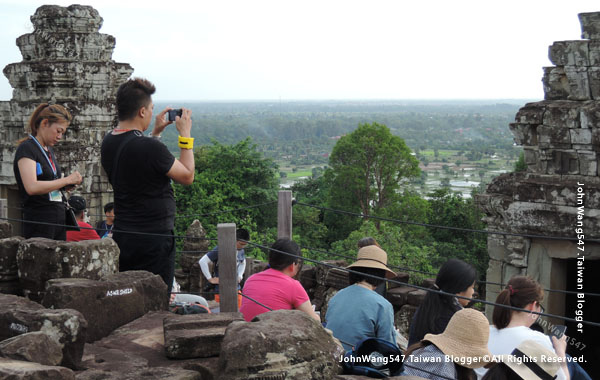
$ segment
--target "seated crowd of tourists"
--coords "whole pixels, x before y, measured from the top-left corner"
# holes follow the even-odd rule
[[[394,325],[394,308],[382,294],[387,280],[397,276],[389,267],[387,254],[372,237],[359,240],[356,262],[347,267],[349,285],[339,291],[330,299],[323,319],[314,311],[307,293],[296,278],[302,267],[302,252],[296,243],[288,239],[278,239],[269,250],[269,268],[248,278],[242,290],[241,310],[246,321],[252,321],[256,316],[271,310],[300,310],[329,329],[349,356],[361,351],[361,345],[377,346],[386,345],[402,353],[403,362],[401,366],[388,366],[388,372],[382,371],[387,376],[402,375],[428,379],[591,379],[578,363],[571,361],[566,353],[566,334],[558,339],[531,328],[543,310],[541,303],[545,294],[539,283],[527,276],[513,276],[497,297],[491,325],[484,314],[470,306],[475,291],[477,272],[470,264],[458,259],[450,259],[439,269],[435,282],[414,314],[410,325],[408,346],[404,352],[397,345],[399,332]],[[505,308],[499,305],[511,306],[518,309]],[[397,373],[388,373],[391,367]],[[381,371],[375,371],[380,378]]]

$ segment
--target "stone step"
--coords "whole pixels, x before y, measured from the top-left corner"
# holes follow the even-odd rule
[[[75,374],[72,370],[64,367],[52,366],[48,366],[36,363],[3,358],[0,357],[0,379],[29,380],[76,380]]]
[[[73,309],[82,313],[88,322],[88,328],[86,342],[92,342],[107,336],[116,329],[142,316],[151,311],[167,310],[168,303],[167,288],[160,276],[144,271],[127,271],[108,276],[99,281],[87,279],[56,279],[48,281],[48,287],[42,302],[45,307],[63,309]]]

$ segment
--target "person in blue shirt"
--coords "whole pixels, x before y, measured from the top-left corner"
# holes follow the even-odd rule
[[[349,273],[349,281],[351,285],[339,291],[329,302],[326,315],[326,328],[331,330],[334,336],[339,339],[346,351],[350,351],[353,347],[366,338],[379,338],[387,341],[396,344],[393,307],[387,300],[375,291],[378,285],[386,280],[384,278],[392,278],[397,275],[387,267],[387,253],[377,246],[371,245],[359,249],[356,262],[347,267],[354,272]]]
[[[109,201],[104,207],[104,212],[107,220],[103,220],[97,223],[96,227],[96,231],[98,235],[102,238],[107,237],[112,237],[112,230],[115,217],[114,210],[114,203]]]
[[[202,272],[210,284],[216,285],[215,291],[218,292],[219,277],[218,264],[219,257],[218,246],[216,246],[199,260],[199,264]],[[243,278],[246,266],[246,261],[244,247],[246,246],[249,239],[249,232],[245,229],[236,229],[237,271],[238,289],[240,289],[240,284]],[[211,263],[215,265],[211,274],[209,266]]]

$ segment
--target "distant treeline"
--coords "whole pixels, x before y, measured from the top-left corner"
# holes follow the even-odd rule
[[[411,149],[453,149],[470,151],[483,149],[502,150],[512,149],[513,140],[507,124],[513,121],[517,111],[526,101],[349,101],[299,101],[291,102],[266,101],[262,102],[237,102],[155,103],[155,112],[159,112],[168,104],[173,107],[187,107],[193,111],[193,127],[192,134],[198,144],[208,144],[212,139],[224,144],[234,144],[249,136],[267,156],[277,159],[291,155],[301,157],[324,157],[330,152],[338,137],[356,129],[359,124],[375,122],[387,125],[393,133],[403,138]],[[169,126],[162,139],[172,151],[177,151],[177,131]]]

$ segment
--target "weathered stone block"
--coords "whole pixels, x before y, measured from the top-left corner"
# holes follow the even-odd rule
[[[407,296],[407,303],[414,306],[420,306],[428,292],[427,291],[418,289],[408,293]]]
[[[0,341],[28,332],[41,331],[48,335],[61,346],[63,357],[61,365],[71,368],[77,368],[81,360],[87,327],[87,323],[82,314],[75,310],[63,309],[54,310],[46,309],[39,304],[22,297],[0,294]]]
[[[409,293],[415,290],[415,288],[406,286],[401,286],[388,290],[387,293],[386,298],[392,305],[397,307],[405,305],[407,302],[408,297],[408,293]]]
[[[590,89],[590,84],[588,74],[588,69],[584,67],[566,66],[564,68],[565,74],[569,83],[569,95],[567,99],[572,100],[588,100],[592,99],[592,95]]]
[[[339,290],[344,288],[349,285],[349,274],[347,270],[336,268],[331,268],[327,273],[325,280],[325,286],[333,288]]]
[[[318,285],[326,286],[325,279],[326,281],[327,274],[332,266],[335,267],[345,267],[348,265],[346,261],[342,260],[326,260],[322,262],[330,265],[320,265],[316,266],[316,280]]]
[[[15,336],[0,342],[0,356],[12,359],[38,363],[44,365],[55,366],[61,363],[63,358],[61,345],[44,332],[38,331]]]
[[[289,380],[311,379],[316,380],[328,380],[341,373],[339,356],[344,350],[334,342],[333,337],[329,334],[315,321],[303,312],[296,310],[279,310],[259,315],[256,322],[234,322],[230,324],[226,331],[219,360],[220,379],[236,380],[247,379],[251,374],[256,377],[265,376],[281,376]]]
[[[589,67],[588,70],[588,77],[590,89],[591,98],[595,100],[600,100],[600,67]]]
[[[35,30],[42,30],[48,32],[90,33],[97,32],[102,25],[103,21],[98,12],[91,6],[73,5],[66,7],[61,7],[45,5],[38,8],[33,16],[30,18]]]
[[[598,159],[595,152],[592,153],[578,153],[579,165],[579,174],[586,176],[598,176]]]
[[[137,380],[141,379],[154,380],[170,379],[171,380],[203,380],[202,374],[196,371],[177,368],[165,367],[152,367],[148,368],[131,369],[126,371],[106,371],[94,369],[82,372],[77,375],[77,380]]]
[[[557,66],[590,66],[589,53],[588,45],[590,41],[582,41],[579,40],[575,41],[558,41],[553,43],[549,48],[549,58],[552,63]]]
[[[85,278],[98,280],[103,277],[117,272],[119,251],[118,247],[112,239],[91,240],[79,242],[64,242],[41,238],[34,238],[21,241],[17,254],[17,263],[19,270],[19,276],[25,295],[34,300],[42,300],[47,280],[59,278]]]
[[[127,271],[108,276],[99,281],[86,279],[54,279],[48,281],[46,293],[41,304],[48,308],[59,309],[73,309],[81,312],[88,322],[87,342],[92,342],[107,336],[116,329],[152,311],[166,310],[168,305],[167,288],[160,276],[144,271]]]
[[[8,238],[12,236],[12,226],[9,222],[5,221],[0,221],[0,239],[3,239]]]
[[[86,344],[83,355],[81,365],[84,368],[90,369],[105,370],[119,372],[128,372],[133,369],[140,368],[145,368],[149,366],[148,360],[130,352],[112,348],[106,348],[91,344]]]
[[[548,127],[557,128],[580,128],[580,121],[579,116],[582,106],[582,102],[572,101],[563,101],[548,102],[546,108],[543,119],[543,124]]]
[[[398,329],[403,336],[407,337],[409,336],[410,326],[414,315],[418,307],[413,305],[406,304],[401,307],[399,311],[395,313],[394,318],[394,324]]]
[[[596,40],[600,39],[600,12],[591,12],[587,13],[580,13],[578,16],[580,21],[582,32],[582,39],[589,39]]]
[[[593,40],[589,41],[589,52],[590,66],[595,67],[596,67],[600,66],[600,40]]]
[[[23,238],[21,237],[14,237],[10,238],[5,238],[0,240],[0,282],[18,280],[17,253],[19,245]]]
[[[409,273],[405,272],[396,272],[396,277],[392,278],[392,282],[388,282],[387,288],[390,290],[397,287],[403,286],[399,283],[408,283],[410,278],[410,277]]]
[[[542,80],[544,92],[544,100],[560,100],[568,98],[570,91],[569,81],[563,68],[561,67],[544,67],[544,74]]]
[[[301,270],[299,276],[299,280],[305,290],[314,288],[317,285],[316,280],[316,268],[313,266],[304,265]]]
[[[511,123],[509,127],[514,137],[514,141],[519,145],[524,145],[528,146],[537,145],[537,136],[538,138],[537,129],[537,125],[533,124]]]
[[[567,149],[571,148],[570,129],[563,127],[541,125],[537,127],[538,140],[540,148],[552,148]]]
[[[578,156],[575,151],[557,150],[552,150],[551,152],[547,152],[550,154],[550,160],[547,161],[547,165],[548,163],[546,174],[579,174],[579,165]]]
[[[528,103],[519,109],[515,117],[515,122],[519,124],[529,124],[538,125],[543,123],[543,119],[544,113],[546,109],[546,105],[548,102],[543,101],[541,102],[536,102]]]
[[[73,371],[67,368],[54,366],[48,366],[36,363],[3,358],[0,358],[0,378],[4,379],[25,380],[75,380],[75,375]]]

